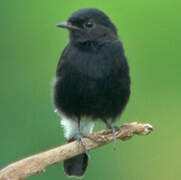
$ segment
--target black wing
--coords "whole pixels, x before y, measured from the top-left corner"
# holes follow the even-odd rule
[[[61,68],[62,70],[62,65],[64,62],[66,58],[68,52],[70,48],[70,42],[65,48],[62,53],[59,59],[59,61],[57,65],[56,76],[60,76]]]

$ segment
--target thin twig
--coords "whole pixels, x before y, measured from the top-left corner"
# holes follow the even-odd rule
[[[46,151],[33,155],[12,163],[8,165],[1,170],[0,171],[0,180],[18,180],[27,178],[35,174],[39,173],[44,172],[47,167],[59,162],[63,161],[75,156],[84,152],[84,148],[82,146],[78,148],[78,143],[79,142],[75,141],[70,143],[64,144]],[[122,130],[121,133],[118,129],[116,132],[116,137],[121,140],[127,140],[133,136],[134,134],[141,135],[145,135],[149,134],[152,130],[152,126],[148,124],[137,123],[135,122],[133,123],[127,124],[120,126]],[[112,131],[100,131],[98,132],[92,133],[90,136],[95,139],[96,139],[96,142],[86,138],[84,138],[84,140],[86,144],[87,149],[90,150],[107,144],[113,141]]]

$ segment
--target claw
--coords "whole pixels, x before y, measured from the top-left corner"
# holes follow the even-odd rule
[[[96,144],[97,142],[97,140],[96,139],[92,137],[87,135],[83,135],[83,137],[91,140],[95,142]]]
[[[116,150],[116,139],[117,141],[116,134],[116,130],[119,130],[121,133],[122,129],[118,126],[112,126],[111,124],[107,124],[107,129],[111,129],[112,131],[113,138],[114,144],[114,145],[113,149]]]
[[[86,145],[83,139],[84,135],[83,137],[81,133],[80,136],[79,134],[77,139],[79,143],[79,146],[78,147],[80,151],[80,143],[81,143],[85,152],[88,157],[89,157],[88,151],[86,147]]]

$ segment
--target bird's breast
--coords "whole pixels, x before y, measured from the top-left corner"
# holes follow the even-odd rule
[[[112,67],[111,62],[107,62],[103,57],[97,58],[97,57],[92,55],[91,57],[86,57],[79,59],[75,59],[74,67],[73,67],[76,72],[81,76],[87,77],[92,79],[96,79],[97,80],[107,78],[107,76],[110,76],[112,71],[113,71],[113,65]]]
[[[57,80],[55,84],[54,100],[56,107],[66,114],[68,116],[91,116],[96,118],[111,117],[118,115],[124,107],[125,102],[126,103],[129,96],[129,80],[125,87],[124,79],[127,79],[127,72],[121,75],[120,68],[120,63],[118,64],[116,60],[120,61],[120,58],[111,57],[115,55],[107,52],[110,48],[106,50],[94,52],[81,52],[73,49],[67,58],[62,65],[62,69],[57,77]]]

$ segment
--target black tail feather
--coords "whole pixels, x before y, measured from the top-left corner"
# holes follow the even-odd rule
[[[85,154],[81,154],[65,161],[64,162],[64,170],[67,175],[70,176],[80,177],[83,176],[87,168],[88,164],[88,158],[87,154],[83,153]]]

